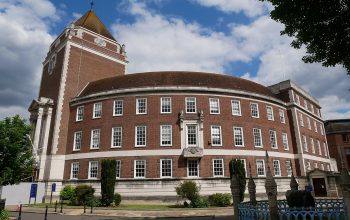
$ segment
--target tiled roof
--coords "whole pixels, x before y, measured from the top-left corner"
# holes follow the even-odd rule
[[[97,93],[104,92],[111,90],[135,88],[156,87],[183,86],[200,87],[216,88],[238,90],[267,96],[275,98],[277,97],[266,87],[251,81],[240,78],[227,75],[219,74],[197,72],[175,71],[168,71],[164,72],[151,72],[130,74],[103,79],[89,83],[87,87],[80,93],[79,97],[81,97]]]
[[[91,10],[89,10],[89,11],[76,21],[75,21],[74,25],[77,26],[79,26],[87,29],[91,31],[99,34],[114,41],[115,41],[115,39],[106,27],[95,13]]]

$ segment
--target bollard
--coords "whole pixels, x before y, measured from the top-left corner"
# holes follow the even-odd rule
[[[21,220],[22,210],[22,204],[20,204],[19,210],[19,214],[17,219],[20,220]]]
[[[93,212],[93,205],[91,203],[91,207],[90,214],[94,213]]]
[[[44,220],[47,220],[48,209],[48,205],[46,205],[45,211]]]
[[[55,212],[57,212],[57,207],[58,203],[56,199],[55,206]]]
[[[63,201],[61,200],[60,214],[61,213],[63,213]]]
[[[84,202],[84,215],[86,212],[86,204]]]

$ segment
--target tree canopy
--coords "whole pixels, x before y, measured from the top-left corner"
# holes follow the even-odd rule
[[[350,2],[343,0],[333,0],[335,1],[323,0],[308,1],[302,0],[261,0],[270,2],[274,7],[270,14],[272,19],[273,19],[284,24],[285,28],[281,33],[281,35],[287,35],[295,38],[290,45],[299,50],[303,45],[306,47],[307,53],[302,59],[305,63],[321,62],[323,66],[334,66],[338,64],[343,66],[349,75],[350,71],[350,7]]]
[[[11,118],[9,117],[4,119],[0,121],[0,186],[18,183],[23,179],[31,176],[33,167],[32,147],[29,138],[26,136],[30,134],[31,129],[30,125],[26,124],[25,120],[21,119],[18,115]]]

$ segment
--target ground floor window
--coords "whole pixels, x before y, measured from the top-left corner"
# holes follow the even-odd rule
[[[134,177],[137,178],[142,178],[146,177],[146,161],[144,160],[135,160],[134,163]]]
[[[120,178],[121,176],[121,161],[120,160],[116,160],[116,178]]]
[[[89,164],[89,179],[96,179],[98,175],[98,161],[90,161]]]
[[[220,176],[224,176],[224,172],[223,159],[213,159],[213,176],[216,177]]]
[[[265,169],[264,160],[256,160],[257,171],[257,175],[260,176],[265,176]]]
[[[170,159],[161,159],[161,177],[172,177],[172,160]]]
[[[199,164],[197,159],[188,159],[187,162],[187,166],[188,172],[187,172],[189,177],[198,177],[199,175],[199,168],[198,166]]]

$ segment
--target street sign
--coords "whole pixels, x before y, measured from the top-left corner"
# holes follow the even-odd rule
[[[312,187],[309,183],[308,185],[305,185],[305,190],[309,192],[312,192]]]
[[[30,198],[36,198],[37,194],[37,187],[38,187],[37,183],[35,183],[31,184]]]

